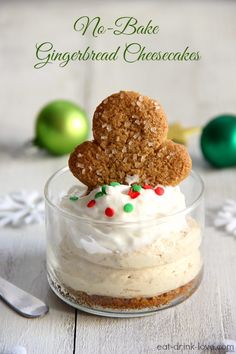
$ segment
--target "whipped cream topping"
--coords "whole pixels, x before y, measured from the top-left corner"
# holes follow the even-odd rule
[[[184,194],[181,192],[179,187],[165,187],[159,186],[155,189],[146,189],[142,188],[138,185],[134,185],[134,187],[127,185],[115,185],[113,186],[105,186],[96,188],[87,195],[81,197],[81,192],[75,188],[69,191],[69,194],[63,197],[62,204],[63,209],[67,209],[71,213],[77,216],[84,217],[94,220],[110,222],[133,222],[144,221],[149,219],[165,217],[173,214],[184,209],[186,207]],[[112,215],[106,212],[107,209],[112,210]]]
[[[160,237],[170,237],[171,233],[180,231],[187,228],[188,226],[184,215],[177,215],[163,222],[161,218],[174,214],[182,210],[186,207],[185,198],[179,187],[167,187],[157,186],[157,189],[142,188],[138,185],[119,185],[114,185],[104,186],[96,188],[87,195],[82,196],[80,188],[75,186],[69,192],[61,201],[61,208],[77,216],[83,217],[91,220],[91,222],[81,220],[67,225],[66,220],[63,220],[66,229],[70,228],[70,234],[75,247],[82,248],[89,254],[100,253],[110,253],[115,252],[122,253],[126,253],[143,246],[150,244]]]

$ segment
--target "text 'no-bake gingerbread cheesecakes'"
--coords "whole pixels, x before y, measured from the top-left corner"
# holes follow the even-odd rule
[[[53,193],[59,196],[57,201],[48,203],[47,214],[48,247],[47,256],[49,282],[55,292],[67,302],[77,307],[93,313],[117,314],[148,313],[181,302],[196,290],[201,280],[203,264],[200,248],[203,222],[202,195],[203,187],[200,177],[191,170],[191,160],[186,148],[167,139],[168,125],[164,111],[157,101],[134,92],[123,91],[107,97],[96,109],[93,118],[93,141],[87,141],[76,147],[69,157],[69,171],[65,169],[54,176],[48,186],[49,199],[53,199]]]

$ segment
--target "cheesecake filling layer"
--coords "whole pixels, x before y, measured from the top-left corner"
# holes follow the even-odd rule
[[[84,219],[74,221],[63,218],[56,220],[53,229],[57,234],[48,245],[49,273],[66,287],[92,295],[96,295],[127,298],[156,296],[187,284],[199,274],[202,268],[202,261],[199,249],[201,242],[201,234],[199,226],[193,219],[177,212],[184,210],[186,206],[184,196],[178,187],[161,187],[161,194],[157,194],[154,189],[139,189],[139,195],[133,199],[130,194],[130,186],[124,185],[115,185],[97,189],[82,197],[78,187],[73,188],[61,199],[61,208]],[[107,216],[105,212],[108,207],[114,211],[113,217]],[[132,205],[132,211],[127,212],[123,207],[128,204]],[[163,223],[162,217],[168,217]],[[57,238],[57,243],[53,244],[53,240]],[[93,206],[88,206],[92,202]]]

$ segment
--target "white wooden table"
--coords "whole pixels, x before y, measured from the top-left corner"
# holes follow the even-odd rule
[[[235,44],[236,30],[236,3],[232,1],[209,1],[131,2],[116,3],[110,2],[36,2],[0,2],[0,123],[0,194],[23,189],[30,191],[36,189],[42,193],[45,181],[53,172],[66,164],[67,157],[56,158],[40,155],[32,156],[22,153],[21,145],[33,137],[35,115],[43,104],[57,98],[64,98],[80,103],[91,115],[96,105],[106,96],[121,89],[133,89],[161,100],[171,121],[179,120],[186,125],[202,125],[214,115],[226,112],[236,113],[236,67],[236,48]],[[93,316],[77,311],[58,300],[50,290],[46,280],[45,265],[45,233],[43,225],[36,225],[21,229],[0,228],[0,275],[26,290],[46,301],[50,307],[50,313],[42,319],[28,320],[17,315],[0,301],[0,354],[5,353],[17,344],[25,347],[30,354],[115,353],[197,353],[210,351],[157,350],[158,345],[199,343],[203,345],[218,344],[227,338],[236,339],[236,240],[221,231],[214,230],[210,217],[226,198],[236,198],[235,169],[213,170],[202,160],[197,138],[192,140],[189,147],[192,155],[194,168],[200,172],[206,184],[206,225],[204,246],[206,263],[204,280],[199,290],[188,300],[178,306],[145,318],[127,319],[110,319]],[[95,48],[107,49],[119,42],[124,44],[128,38],[115,39],[111,36],[95,39],[90,36],[83,38],[72,30],[73,20],[82,15],[100,15],[107,24],[117,16],[134,15],[143,23],[151,18],[160,26],[160,34],[138,39],[150,48],[180,50],[188,45],[194,50],[200,50],[202,58],[199,62],[173,63],[164,62],[127,64],[120,61],[113,63],[75,62],[63,69],[54,64],[39,70],[33,69],[35,43],[50,40],[59,49],[75,49],[87,43]]]

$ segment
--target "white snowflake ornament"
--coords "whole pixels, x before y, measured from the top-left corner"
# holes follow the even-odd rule
[[[29,192],[23,191],[19,191],[21,192],[10,193],[4,196],[0,197],[0,226],[8,226],[18,227],[29,224],[42,222],[44,219],[44,201],[43,197],[39,195],[38,191]]]
[[[25,348],[25,347],[18,345],[16,346],[10,350],[9,354],[27,354],[27,352]]]
[[[217,214],[216,219],[215,217],[214,223],[215,227],[221,228],[223,227],[226,231],[227,232],[235,236],[236,236],[236,201],[231,199],[227,199]]]

